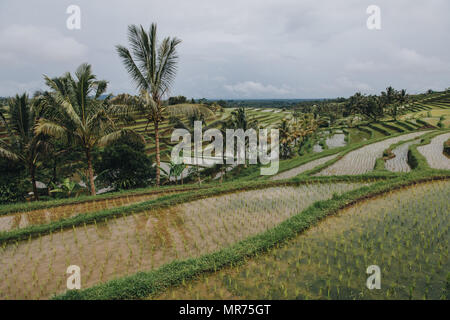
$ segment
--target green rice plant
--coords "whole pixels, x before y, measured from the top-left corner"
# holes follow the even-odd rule
[[[85,285],[90,286],[114,277],[128,275],[141,270],[148,270],[177,259],[186,259],[215,251],[275,226],[318,200],[331,198],[334,193],[339,194],[366,184],[343,183],[327,184],[315,184],[301,185],[297,187],[278,187],[232,194],[190,202],[168,209],[145,213],[136,213],[110,219],[104,218],[101,223],[96,220],[93,225],[84,224],[68,230],[41,236],[37,238],[8,247],[15,248],[11,254],[1,256],[1,260],[20,264],[22,276],[25,280],[30,269],[21,258],[22,252],[34,251],[34,261],[52,265],[57,277],[64,277],[67,266],[72,264],[83,265]],[[57,286],[55,281],[45,288],[44,297],[65,289]],[[21,298],[25,288],[18,286],[9,295]],[[37,285],[42,283],[46,270],[38,270]],[[111,261],[105,252],[113,252],[116,258]],[[0,271],[0,278],[5,275],[4,271]],[[48,250],[57,254],[47,255]],[[141,259],[136,257],[141,252]],[[90,257],[83,260],[79,257]],[[224,232],[224,225],[228,231]],[[41,250],[34,250],[35,246]],[[217,237],[218,233],[224,236]]]
[[[440,299],[447,288],[441,284],[449,281],[448,270],[450,266],[448,258],[442,259],[448,252],[448,232],[450,225],[448,217],[448,199],[450,195],[450,181],[421,184],[352,206],[323,222],[269,253],[249,260],[242,267],[242,272],[238,273],[231,269],[224,271],[227,282],[222,285],[240,299],[308,299],[312,297],[327,299]],[[365,270],[369,264],[379,264],[382,272],[382,290],[368,290],[365,286]],[[192,292],[203,293],[199,298],[206,299],[212,298],[205,289],[206,277],[208,282],[215,281],[216,274],[204,276],[201,280],[195,282]],[[339,248],[341,243],[350,248],[346,255],[342,252],[334,257],[327,253],[327,248]],[[190,299],[190,295],[173,288],[178,299]],[[442,261],[444,268],[436,268],[438,261]],[[387,228],[390,239],[382,236]],[[385,246],[377,246],[373,244],[381,241]],[[307,284],[309,279],[315,279],[311,286]],[[407,246],[400,245],[402,241],[411,243]],[[301,258],[295,262],[290,257]],[[268,278],[273,279],[270,283],[264,280]],[[424,270],[428,270],[423,277]]]

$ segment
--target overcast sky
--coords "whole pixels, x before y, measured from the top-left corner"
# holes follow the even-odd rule
[[[140,23],[147,29],[153,21],[158,24],[159,37],[175,36],[183,40],[179,48],[179,69],[171,94],[197,98],[322,98],[352,95],[356,90],[365,93],[377,93],[389,85],[416,93],[430,88],[441,90],[450,86],[450,0],[278,0],[274,1],[256,0],[210,0],[200,1],[108,0],[71,1],[59,0],[0,0],[0,96],[6,96],[25,91],[30,92],[44,88],[43,75],[58,76],[67,71],[74,71],[79,64],[86,62],[92,64],[96,77],[110,81],[109,91],[115,93],[136,91],[115,51],[115,44],[127,45],[127,25]],[[381,30],[369,30],[366,25],[367,15],[366,10],[371,3],[381,8]],[[73,3],[81,8],[81,30],[68,30],[66,8]]]

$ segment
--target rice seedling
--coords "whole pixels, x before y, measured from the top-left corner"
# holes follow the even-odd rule
[[[89,201],[75,204],[59,206],[55,207],[24,212],[11,213],[9,214],[0,216],[0,231],[7,231],[15,229],[22,228],[32,225],[36,225],[48,223],[62,219],[71,217],[82,214],[133,204],[157,198],[160,195],[154,194],[146,194],[142,195],[128,195],[124,197],[94,201]]]
[[[214,251],[273,227],[293,215],[298,213],[316,201],[331,198],[334,193],[342,193],[364,185],[343,183],[325,184],[304,184],[298,187],[277,187],[243,192],[199,200],[162,210],[148,211],[104,220],[36,238],[7,245],[0,251],[0,298],[29,298],[28,292],[35,293],[38,286],[40,298],[48,298],[53,294],[65,291],[66,268],[70,265],[82,266],[82,287],[85,288],[106,280],[134,273],[143,270],[150,270],[177,259],[184,259],[197,256]],[[8,287],[10,275],[9,268],[16,270],[15,274],[24,282]],[[49,264],[56,276],[47,284]],[[22,257],[28,253],[34,259],[32,264]]]
[[[190,299],[194,296],[201,299],[219,299],[217,291],[224,290],[231,294],[231,298],[246,299],[441,299],[448,285],[448,271],[450,267],[450,260],[448,254],[448,245],[450,221],[449,214],[450,181],[438,181],[420,184],[386,194],[373,199],[360,202],[339,212],[336,216],[328,218],[284,245],[249,260],[239,268],[228,268],[211,275],[205,275],[192,282],[192,289],[188,292],[179,287],[172,288],[158,297],[160,299],[171,297],[178,299]],[[369,290],[366,286],[367,275],[366,268],[374,264],[381,268],[381,290]],[[217,285],[211,287],[211,282]]]

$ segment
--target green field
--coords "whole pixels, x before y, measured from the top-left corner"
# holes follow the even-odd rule
[[[448,241],[449,221],[450,159],[443,154],[444,144],[450,137],[449,129],[437,123],[447,123],[449,101],[447,95],[423,101],[419,104],[410,107],[396,120],[387,117],[377,122],[362,121],[355,126],[319,127],[313,141],[326,146],[318,152],[309,152],[280,161],[280,170],[274,177],[260,176],[258,166],[237,167],[229,172],[224,183],[205,176],[201,185],[192,183],[114,192],[102,195],[5,205],[0,207],[0,298],[6,299],[86,299],[448,299],[449,276]],[[257,120],[260,127],[275,128],[285,119],[292,119],[293,112],[262,108],[249,108],[247,112],[249,119]],[[82,290],[66,291],[67,265],[79,265],[82,271]],[[366,288],[367,268],[372,264],[381,268],[381,290],[370,290]],[[172,128],[167,119],[161,124],[163,159],[167,162]],[[206,119],[207,124],[218,125],[229,117],[233,108],[225,108]],[[142,133],[147,123],[141,120],[128,126]],[[146,153],[153,154],[151,133],[147,138]]]

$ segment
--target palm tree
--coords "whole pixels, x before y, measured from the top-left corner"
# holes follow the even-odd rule
[[[256,120],[252,119],[249,118],[246,112],[244,107],[239,107],[238,109],[231,112],[231,117],[226,125],[230,128],[238,129],[242,129],[245,131],[250,128],[257,129],[258,125]]]
[[[395,121],[397,119],[398,111],[398,100],[402,93],[401,93],[396,90],[391,86],[390,86],[386,89],[386,91],[381,93],[381,97],[382,101],[388,108],[389,112]],[[406,94],[406,91],[403,93]]]
[[[231,117],[223,123],[226,129],[242,129],[244,132],[250,129],[258,130],[258,121],[254,119],[250,119],[244,107],[239,107],[238,109],[231,112]],[[249,146],[249,142],[246,138],[245,144],[246,150]],[[247,167],[247,163],[245,160],[244,167],[245,168]]]
[[[281,157],[283,158],[287,158],[291,153],[292,145],[295,139],[295,138],[291,124],[285,119],[284,118],[278,127],[280,138],[279,136],[279,141],[281,152]]]
[[[32,105],[26,93],[20,96],[18,95],[9,101],[9,108],[0,111],[0,121],[6,129],[9,137],[7,140],[0,139],[0,156],[14,161],[18,161],[24,164],[28,170],[33,189],[33,193],[35,200],[39,200],[36,183],[36,173],[41,155],[48,149],[48,143],[45,137],[39,133],[34,132],[34,125],[41,116],[42,110]]]
[[[181,110],[183,115],[188,115],[185,120],[175,115],[172,115],[169,120],[169,123],[173,124],[174,128],[181,128],[189,131],[191,135],[194,135],[195,123],[197,121],[202,121],[202,134],[209,129],[212,128],[211,124],[208,126],[205,119],[210,117],[215,114],[207,107],[200,106],[200,107],[195,108],[190,111],[186,110]],[[194,162],[191,167],[189,171],[190,174],[195,174],[197,177],[198,183],[201,184],[200,169],[200,158],[195,158]],[[178,110],[170,110],[172,114],[176,113],[173,111],[180,111]]]
[[[35,128],[35,134],[46,134],[80,146],[84,152],[88,168],[89,185],[91,196],[96,194],[92,161],[92,153],[94,148],[112,143],[124,135],[128,135],[136,139],[143,139],[131,130],[116,127],[109,105],[109,95],[104,99],[99,99],[107,90],[107,81],[97,80],[89,64],[83,64],[75,71],[75,79],[67,72],[63,77],[51,79],[45,75],[46,84],[53,90],[44,96],[42,103],[48,111],[44,118],[39,119]]]
[[[303,114],[301,119],[295,123],[294,123],[292,131],[294,143],[298,146],[298,150],[301,151],[303,147],[310,137],[315,134],[319,126],[319,119],[315,119],[314,114]]]
[[[156,153],[156,183],[158,187],[160,183],[160,156],[159,125],[163,118],[163,109],[162,102],[163,98],[168,92],[174,80],[177,68],[177,64],[178,58],[176,48],[181,43],[180,39],[167,37],[158,44],[157,37],[157,26],[153,23],[147,33],[142,26],[130,25],[128,28],[128,38],[131,51],[123,46],[117,45],[117,51],[136,86],[140,93],[139,97],[134,99],[129,96],[122,96],[123,100],[119,99],[115,101],[117,105],[126,106],[126,102],[130,102],[129,107],[137,107],[136,109],[144,114],[148,122],[152,122],[154,126],[154,130]],[[126,100],[130,97],[130,101]]]

